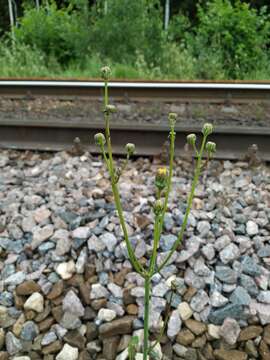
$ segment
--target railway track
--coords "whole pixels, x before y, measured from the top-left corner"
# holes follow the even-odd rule
[[[171,83],[111,82],[110,87],[110,97],[116,102],[120,100],[138,102],[147,102],[150,98],[163,102],[194,102],[233,103],[257,101],[270,103],[270,84],[266,83]],[[66,123],[62,121],[35,121],[20,119],[13,120],[1,119],[1,107],[0,109],[0,147],[5,148],[45,150],[57,150],[70,149],[75,138],[79,138],[83,146],[93,153],[97,151],[93,141],[94,134],[101,130],[100,122],[79,123],[75,121]],[[36,81],[0,80],[0,97],[7,99],[29,99],[50,97],[64,99],[74,99],[83,97],[92,101],[101,101],[103,92],[103,83],[96,81]],[[258,145],[261,158],[270,162],[270,128],[248,127],[217,127],[212,137],[218,144],[217,158],[232,159],[241,159],[247,153],[247,149],[254,143]],[[160,124],[112,124],[112,137],[115,153],[122,154],[125,142],[135,142],[138,155],[153,155],[158,153],[168,134],[168,126]],[[176,127],[177,136],[176,153],[180,156],[183,152],[186,135],[191,132],[200,133],[199,127],[187,125]]]

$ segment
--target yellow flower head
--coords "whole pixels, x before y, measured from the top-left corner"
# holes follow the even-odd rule
[[[162,167],[160,168],[159,168],[157,172],[158,176],[162,177],[166,177],[167,175],[167,168],[166,167]]]

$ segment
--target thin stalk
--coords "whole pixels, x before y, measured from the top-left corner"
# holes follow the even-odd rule
[[[183,237],[184,231],[185,231],[189,215],[192,205],[193,198],[195,193],[196,186],[198,182],[201,171],[202,160],[202,156],[204,149],[206,141],[207,136],[204,136],[203,139],[201,147],[197,161],[194,177],[192,184],[191,191],[188,198],[188,202],[186,211],[182,225],[178,236],[177,239],[174,244],[169,253],[166,257],[162,264],[158,267],[157,272],[159,273],[162,269],[167,263],[181,242]]]
[[[175,133],[173,125],[171,128],[170,135],[170,154],[169,169],[169,173],[168,177],[167,186],[165,197],[164,205],[160,221],[160,234],[162,231],[164,221],[164,217],[168,206],[168,202],[169,196],[171,189],[171,183],[173,171],[174,154],[175,150]]]
[[[149,321],[150,301],[150,292],[151,282],[151,278],[150,276],[146,276],[145,279],[144,287],[145,291],[144,300],[144,341],[143,356],[143,360],[147,360],[148,356],[149,344]]]
[[[112,150],[110,133],[109,122],[109,114],[105,111],[105,136],[107,145],[108,155],[109,156],[108,161],[108,169],[110,174],[112,189],[117,210],[120,222],[121,227],[123,231],[125,241],[127,246],[127,250],[129,255],[130,260],[134,268],[139,274],[144,275],[145,271],[142,266],[138,261],[133,251],[131,243],[130,243],[126,226],[123,214],[120,197],[115,177],[115,172],[112,154]],[[104,100],[105,110],[108,103],[108,83],[106,80],[105,85],[105,93]]]
[[[159,343],[163,335],[168,322],[170,313],[168,309],[163,326],[157,338],[154,343],[154,344],[151,345],[149,349],[150,351],[153,350],[154,350],[155,346]],[[171,308],[172,301],[173,295],[173,291],[171,291],[169,302],[169,308]]]
[[[158,245],[159,245],[160,231],[159,233],[160,225],[160,216],[158,213],[155,217],[154,230],[154,243],[153,250],[150,261],[149,274],[151,276],[152,276],[154,272],[157,255]]]

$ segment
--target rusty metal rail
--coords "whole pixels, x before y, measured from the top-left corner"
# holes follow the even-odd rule
[[[66,150],[71,149],[73,142],[76,137],[80,138],[82,146],[90,152],[96,153],[97,149],[94,143],[94,134],[100,130],[100,124],[83,125],[69,124],[70,125],[41,123],[37,125],[32,123],[26,124],[22,124],[18,121],[17,123],[7,124],[0,124],[0,148],[29,149],[52,151],[53,150]],[[235,129],[221,128],[217,128],[210,139],[218,143],[218,150],[215,158],[226,159],[242,159],[247,152],[248,147],[256,142],[260,151],[260,157],[265,160],[270,161],[270,129],[261,131],[256,128]],[[118,154],[124,154],[124,145],[128,142],[132,142],[136,144],[137,155],[154,155],[160,153],[162,147],[168,136],[168,128],[165,126],[131,126],[112,126],[111,133],[112,137],[114,152]],[[185,127],[177,127],[176,155],[183,155],[185,143],[186,135],[192,131],[199,135],[200,129]]]
[[[249,84],[241,83],[171,83],[111,82],[110,87],[110,96],[114,99],[137,101],[141,100],[146,101],[153,98],[159,101],[180,101],[220,102],[224,103],[231,102],[270,101],[270,83],[253,83]],[[62,122],[22,121],[18,120],[14,121],[0,120],[0,148],[6,148],[48,150],[58,150],[69,149],[72,145],[74,138],[79,137],[83,146],[92,152],[96,152],[93,139],[95,133],[100,130],[100,123],[67,123]],[[102,99],[103,83],[98,81],[36,81],[0,80],[0,96],[11,99],[21,98],[28,99],[45,96],[64,98],[88,97],[92,100]],[[256,143],[259,148],[261,157],[265,160],[270,161],[270,129],[254,127],[236,128],[218,127],[211,139],[218,143],[217,158],[236,159],[242,158],[250,145]],[[127,124],[129,125],[112,125],[112,137],[115,153],[123,154],[124,143],[129,142],[136,143],[138,155],[153,155],[159,152],[168,135],[168,127],[164,125],[153,124],[149,125]],[[199,133],[200,129],[188,126],[176,127],[177,134],[176,153],[181,154],[184,148],[186,135],[190,132]]]

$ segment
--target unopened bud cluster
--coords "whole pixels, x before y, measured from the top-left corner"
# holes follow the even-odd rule
[[[118,112],[117,111],[117,109],[115,105],[109,105],[111,104],[107,105],[106,106],[104,110],[104,113],[109,114]]]
[[[107,81],[109,80],[111,74],[111,70],[109,66],[105,66],[101,68],[101,75],[104,80]]]
[[[169,121],[171,127],[174,127],[177,117],[177,114],[175,113],[169,113],[168,117]]]
[[[192,134],[187,135],[187,143],[192,146],[195,146],[196,142],[196,136],[193,132]]]
[[[158,199],[154,204],[153,208],[155,215],[158,215],[163,211],[164,205],[163,201],[160,199]]]
[[[205,148],[208,153],[211,154],[216,152],[216,143],[212,142],[211,143],[210,141],[206,143],[206,147]]]
[[[213,131],[213,125],[209,123],[205,123],[202,130],[203,135],[206,136],[210,135]]]
[[[105,145],[106,141],[105,136],[101,133],[97,133],[96,135],[95,133],[94,139],[97,146],[101,146],[101,147]]]
[[[128,155],[130,155],[130,156],[134,154],[135,150],[135,145],[132,143],[127,143],[125,147],[125,149]]]

